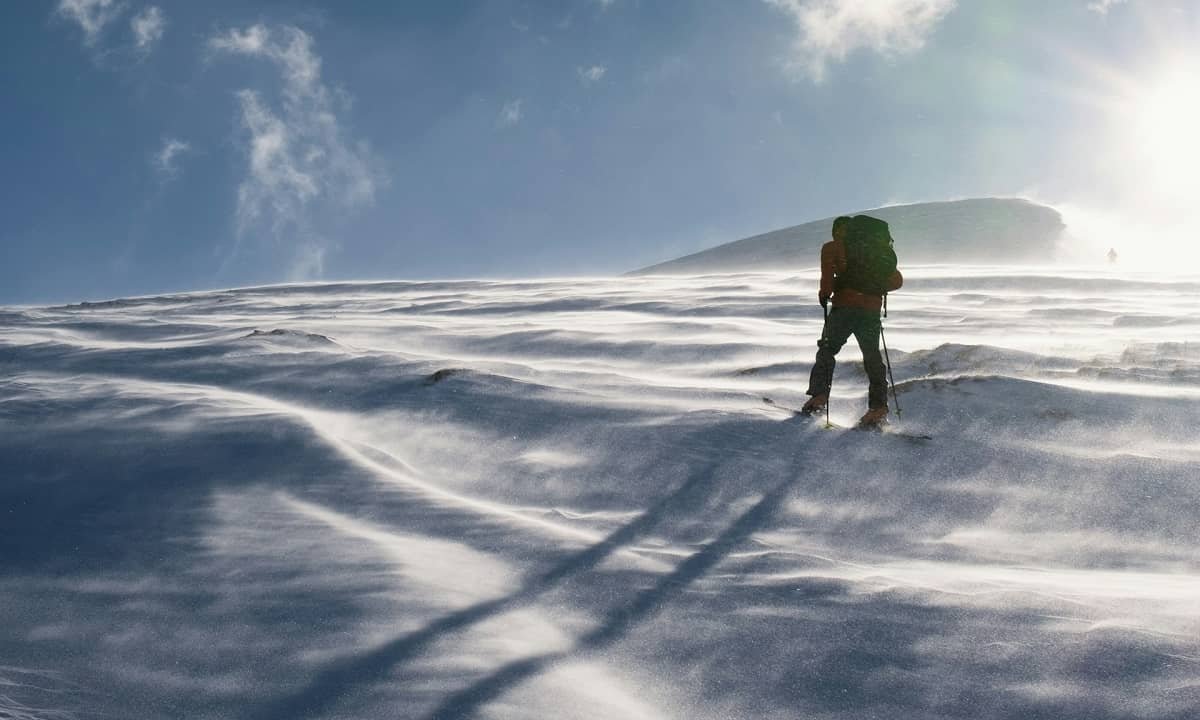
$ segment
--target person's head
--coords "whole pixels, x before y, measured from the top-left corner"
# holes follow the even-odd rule
[[[831,232],[833,239],[838,240],[843,239],[849,227],[851,220],[850,216],[840,216],[834,219]]]

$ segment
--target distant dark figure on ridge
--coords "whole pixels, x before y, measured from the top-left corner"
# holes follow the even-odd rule
[[[1110,248],[1107,254],[1107,257],[1110,264],[1117,262],[1118,255],[1114,248]]]
[[[825,313],[825,321],[807,393],[810,397],[803,407],[805,415],[819,413],[827,408],[836,361],[835,357],[850,336],[854,335],[861,350],[869,383],[868,411],[860,420],[861,426],[875,426],[885,423],[889,412],[885,366],[880,352],[881,312],[886,294],[901,287],[904,279],[897,268],[893,242],[886,222],[860,214],[852,218],[844,216],[834,219],[831,240],[823,245],[820,253],[821,275],[818,299]]]

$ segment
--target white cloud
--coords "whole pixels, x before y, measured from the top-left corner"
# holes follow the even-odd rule
[[[520,123],[523,117],[522,106],[523,101],[519,98],[505,103],[502,108],[497,122],[500,127],[510,127]]]
[[[320,273],[326,248],[312,227],[317,206],[346,210],[372,203],[382,178],[372,162],[368,145],[348,140],[339,120],[334,94],[321,80],[321,59],[314,51],[312,37],[291,25],[273,29],[256,25],[243,29],[234,29],[210,39],[209,47],[216,52],[265,60],[277,67],[283,82],[277,103],[259,90],[243,89],[237,93],[241,124],[247,135],[247,171],[238,191],[237,223],[240,236],[260,223],[269,226],[278,238],[286,232],[297,241],[295,266],[309,273]]]
[[[131,20],[131,28],[134,33],[137,48],[142,51],[151,51],[163,35],[166,23],[162,11],[156,6],[149,6],[136,15]]]
[[[1106,15],[1112,6],[1123,3],[1126,0],[1096,0],[1087,4],[1087,9],[1102,15]]]
[[[305,205],[320,193],[319,174],[323,169],[308,160],[319,161],[324,153],[314,146],[305,150],[299,147],[303,143],[297,131],[265,105],[259,93],[247,89],[238,92],[242,122],[249,135],[248,157],[249,161],[248,174],[239,188],[238,225],[243,231],[269,211],[273,227],[277,229],[300,214]]]
[[[84,32],[86,45],[93,45],[106,25],[118,16],[125,10],[124,5],[113,0],[61,0],[57,9],[58,14],[77,23]]]
[[[604,77],[607,71],[607,67],[600,65],[595,65],[588,68],[577,68],[577,72],[584,85],[589,85],[599,81]]]
[[[818,82],[823,81],[828,63],[842,61],[855,50],[866,49],[888,56],[916,51],[923,47],[926,38],[946,15],[956,7],[956,0],[763,0],[790,16],[798,32],[794,47],[794,54],[787,63],[790,68],[805,73]]]
[[[162,146],[154,157],[154,166],[164,177],[171,177],[176,174],[178,169],[174,160],[181,154],[191,151],[190,144],[176,138],[164,138]]]
[[[224,34],[211,38],[209,42],[210,46],[216,49],[240,53],[255,54],[264,52],[266,44],[269,40],[269,33],[266,27],[262,25],[254,25],[243,30],[233,29]]]

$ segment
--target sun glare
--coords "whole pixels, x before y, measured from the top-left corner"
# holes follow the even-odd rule
[[[1196,191],[1196,174],[1200,166],[1200,59],[1172,64],[1156,77],[1135,100],[1133,130],[1136,151],[1142,158],[1141,168],[1148,174],[1138,182],[1150,183],[1150,189],[1167,200],[1191,200]]]
[[[1193,272],[1200,263],[1200,248],[1194,240],[1200,233],[1200,205],[1197,201],[1197,178],[1200,171],[1200,53],[1176,47],[1173,52],[1164,48],[1156,53],[1159,60],[1136,69],[1094,65],[1090,68],[1099,82],[1095,105],[1108,119],[1111,134],[1103,165],[1109,177],[1086,180],[1111,183],[1119,192],[1108,206],[1074,206],[1069,223],[1080,257],[1097,258],[1112,248],[1119,254],[1121,269],[1135,267],[1157,268],[1162,272]],[[1161,267],[1165,251],[1180,262],[1169,268]]]

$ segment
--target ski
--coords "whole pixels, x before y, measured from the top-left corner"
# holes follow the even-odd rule
[[[766,404],[776,409],[786,412],[790,412],[797,416],[809,418],[816,418],[824,415],[823,411],[820,412],[808,413],[800,409],[788,406],[782,405],[769,397],[764,396],[760,399]],[[839,426],[833,425],[833,427],[841,427]]]
[[[827,429],[852,430],[863,432],[871,432],[903,438],[916,441],[928,441],[933,439],[931,435],[910,433],[893,429],[889,423],[885,422],[880,424],[867,426],[859,425],[848,428],[832,423],[825,423]],[[773,408],[790,413],[797,417],[819,419],[823,413],[806,413],[800,409],[780,404],[771,398],[763,395],[762,399],[763,403]]]
[[[819,413],[805,413],[802,409],[783,406],[769,397],[763,396],[762,401],[777,410],[784,410],[785,413],[790,413],[800,418],[820,419],[824,414],[823,410]],[[823,425],[830,430],[846,430],[846,428],[839,425],[834,425],[833,422],[827,422]]]

